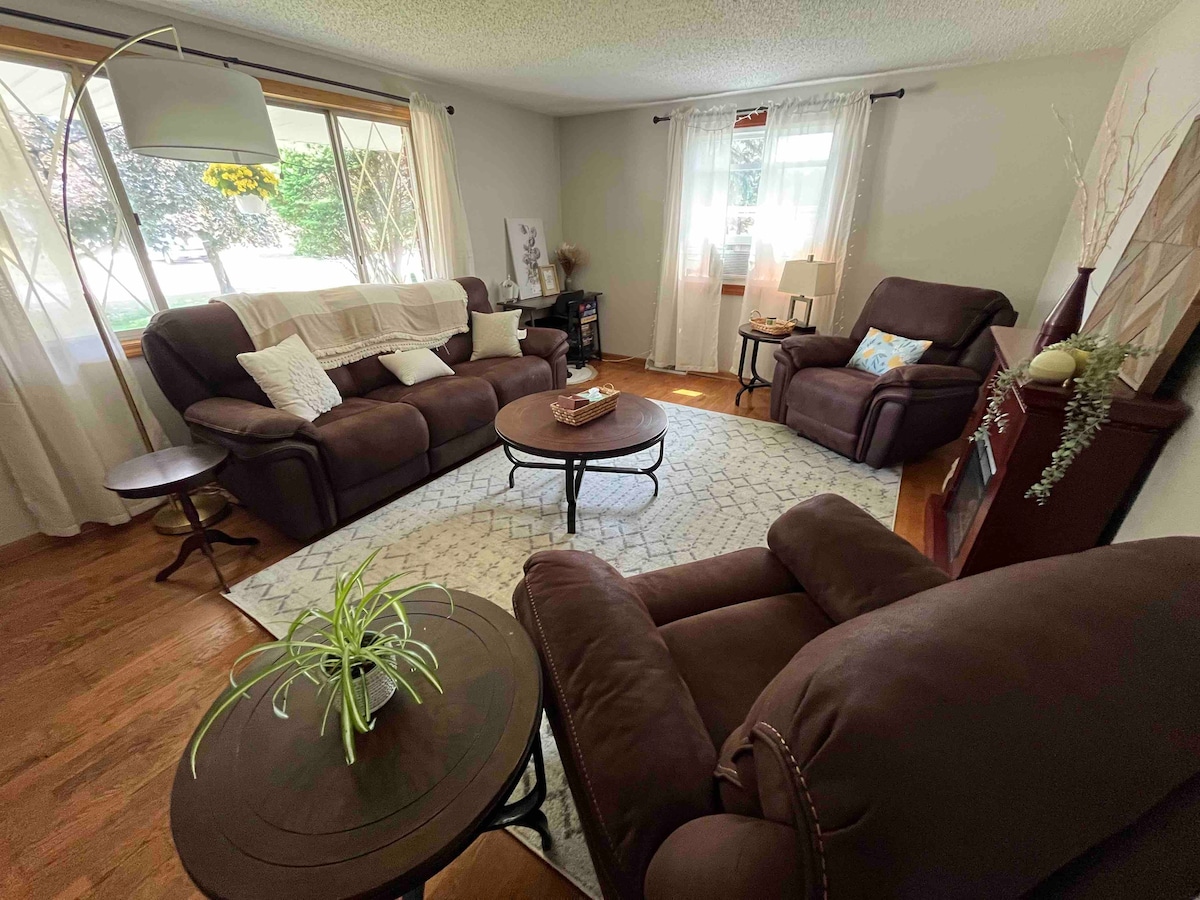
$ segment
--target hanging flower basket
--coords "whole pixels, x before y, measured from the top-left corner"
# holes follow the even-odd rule
[[[221,192],[223,196],[233,198],[240,212],[251,215],[263,215],[266,211],[266,201],[277,194],[279,177],[262,165],[245,165],[213,163],[207,167],[202,177],[204,183]]]
[[[266,200],[258,194],[241,194],[234,197],[234,201],[237,208],[241,213],[248,215],[264,215],[267,210]]]

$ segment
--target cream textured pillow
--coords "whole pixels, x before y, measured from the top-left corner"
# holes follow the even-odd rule
[[[453,370],[430,349],[421,348],[407,351],[400,351],[378,356],[379,361],[407,387],[431,379],[454,374]]]
[[[471,312],[472,360],[500,357],[520,357],[522,353],[519,342],[518,329],[521,313],[520,309],[508,311],[491,313]]]
[[[338,390],[312,353],[298,335],[292,335],[273,347],[258,351],[238,354],[236,358],[264,392],[274,407],[312,421],[321,414],[341,404],[342,398]]]

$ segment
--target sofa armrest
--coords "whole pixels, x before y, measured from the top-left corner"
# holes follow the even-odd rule
[[[799,369],[811,367],[841,367],[848,363],[858,346],[858,342],[850,338],[827,335],[795,335],[785,339],[780,346],[780,350],[791,358],[794,368]]]
[[[772,525],[768,533],[768,546],[790,570],[808,594],[836,624],[949,581],[949,576],[914,547],[848,500],[835,494],[823,494],[792,507]]]
[[[257,441],[273,441],[294,437],[298,435],[315,438],[317,432],[310,422],[294,414],[248,401],[229,397],[214,397],[198,401],[186,408],[183,418],[190,424],[233,437]]]
[[[610,565],[590,554],[574,551],[543,551],[532,556],[524,565],[525,576],[514,592],[515,613],[537,647],[545,678],[547,709],[605,896],[640,897],[645,873],[654,852],[671,832],[688,820],[715,812],[713,772],[717,754],[693,699],[647,611],[627,581]]]
[[[520,341],[522,353],[527,356],[536,356],[549,360],[558,355],[565,355],[567,349],[568,337],[566,333],[558,329],[539,327],[530,327],[526,330],[526,338]]]
[[[761,598],[799,591],[799,586],[791,573],[770,550],[763,548],[748,548],[716,557],[645,573],[627,579],[627,584],[635,591],[657,626],[719,608]]]
[[[977,386],[983,381],[974,369],[958,366],[923,364],[897,366],[881,376],[876,385],[876,390],[892,386],[903,386],[925,389],[935,389],[941,387]]]

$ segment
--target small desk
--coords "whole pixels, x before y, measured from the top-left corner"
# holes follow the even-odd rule
[[[784,339],[793,335],[816,334],[815,326],[796,326],[790,335],[773,335],[754,329],[751,324],[746,323],[739,326],[738,333],[741,337],[741,349],[737,376],[742,387],[738,392],[735,399],[735,406],[740,406],[740,399],[743,393],[751,393],[755,388],[770,387],[772,383],[759,375],[756,368],[757,353],[761,343],[776,345],[782,343]],[[753,342],[754,346],[750,359],[751,378],[748,382],[744,376],[748,344]]]
[[[508,310],[516,309],[529,313],[529,327],[536,326],[538,318],[553,318],[552,326],[566,332],[571,344],[567,360],[575,365],[577,369],[582,368],[591,358],[602,358],[602,349],[600,325],[598,313],[599,300],[603,293],[586,291],[565,291],[561,293],[512,301],[501,301],[501,308]],[[597,313],[594,319],[586,319],[580,313],[581,305],[594,303]],[[584,326],[590,324],[593,338],[584,342]],[[560,299],[565,296],[571,297],[566,302],[566,310],[560,309]]]

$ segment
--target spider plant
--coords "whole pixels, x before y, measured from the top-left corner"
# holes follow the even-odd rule
[[[195,778],[198,747],[215,721],[256,685],[281,673],[286,673],[272,693],[272,709],[277,716],[286,720],[289,693],[293,683],[303,677],[316,686],[318,699],[326,698],[319,732],[323,737],[331,711],[338,706],[342,741],[347,765],[355,762],[355,734],[368,732],[375,726],[367,694],[366,674],[376,668],[419,703],[423,701],[411,682],[423,678],[441,694],[442,688],[435,672],[438,661],[430,646],[412,637],[412,628],[402,600],[417,591],[433,588],[450,595],[442,585],[426,581],[392,592],[387,589],[404,575],[390,575],[368,590],[363,583],[364,573],[378,555],[376,549],[350,574],[337,575],[332,610],[305,609],[291,624],[284,639],[261,644],[241,655],[230,670],[230,689],[204,718],[190,746],[190,765]],[[243,663],[268,651],[283,651],[279,656],[241,682],[236,674]],[[378,625],[381,617],[391,612],[395,620]]]

